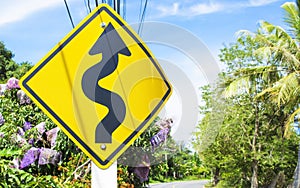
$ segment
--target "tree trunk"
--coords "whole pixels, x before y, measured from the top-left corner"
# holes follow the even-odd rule
[[[294,177],[293,188],[300,188],[300,165],[299,167],[300,163],[300,145],[299,143],[298,152],[298,160],[294,175]]]
[[[278,181],[279,177],[281,173],[280,171],[274,178],[271,183],[268,187],[269,188],[275,188]]]
[[[257,160],[253,160],[252,165],[252,173],[251,184],[251,188],[258,188],[258,164]]]
[[[252,161],[252,173],[251,184],[251,188],[258,188],[258,169],[257,152],[256,148],[257,144],[257,140],[259,129],[259,124],[258,109],[258,105],[256,102],[255,107],[255,125],[253,138],[252,143],[252,151],[254,155],[254,159]],[[259,150],[260,152],[260,147]]]
[[[220,176],[220,169],[217,167],[216,167],[213,178],[213,184],[215,187],[218,183],[220,179],[219,180]]]

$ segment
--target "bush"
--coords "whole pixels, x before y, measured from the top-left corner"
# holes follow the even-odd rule
[[[86,187],[90,185],[90,168],[89,164],[90,160],[84,155],[64,133],[60,131],[52,121],[34,104],[28,100],[21,104],[20,99],[17,94],[21,91],[17,88],[13,88],[5,91],[0,98],[0,122],[0,185],[3,187]]]

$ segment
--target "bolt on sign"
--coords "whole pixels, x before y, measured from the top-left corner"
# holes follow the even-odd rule
[[[102,4],[92,12],[75,28],[66,36],[21,79],[21,87],[26,93],[78,146],[84,152],[91,158],[96,165],[103,169],[108,168],[133,142],[150,124],[169,98],[172,92],[171,85],[160,66],[148,48],[140,38],[117,13],[107,5]]]

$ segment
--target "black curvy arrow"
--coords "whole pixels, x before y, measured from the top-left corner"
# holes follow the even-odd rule
[[[122,54],[128,56],[132,55],[111,23],[108,24],[108,25],[92,47],[89,52],[89,56],[90,55],[102,54],[102,58],[100,62],[94,65],[87,70],[84,74],[82,78],[82,88],[85,95],[91,100],[107,107],[109,111],[108,113],[96,127],[95,138],[95,143],[112,143],[112,134],[120,125],[123,121],[125,117],[126,112],[126,108],[124,102],[121,97],[117,94],[101,87],[98,83],[101,79],[109,75],[114,72],[118,65],[118,54]]]

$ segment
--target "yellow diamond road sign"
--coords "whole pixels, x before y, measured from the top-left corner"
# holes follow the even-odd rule
[[[132,143],[149,125],[166,102],[171,94],[171,86],[159,65],[147,47],[138,36],[125,22],[122,18],[107,5],[100,5],[91,13],[21,79],[21,87],[34,101],[98,166],[104,169],[110,166]]]

